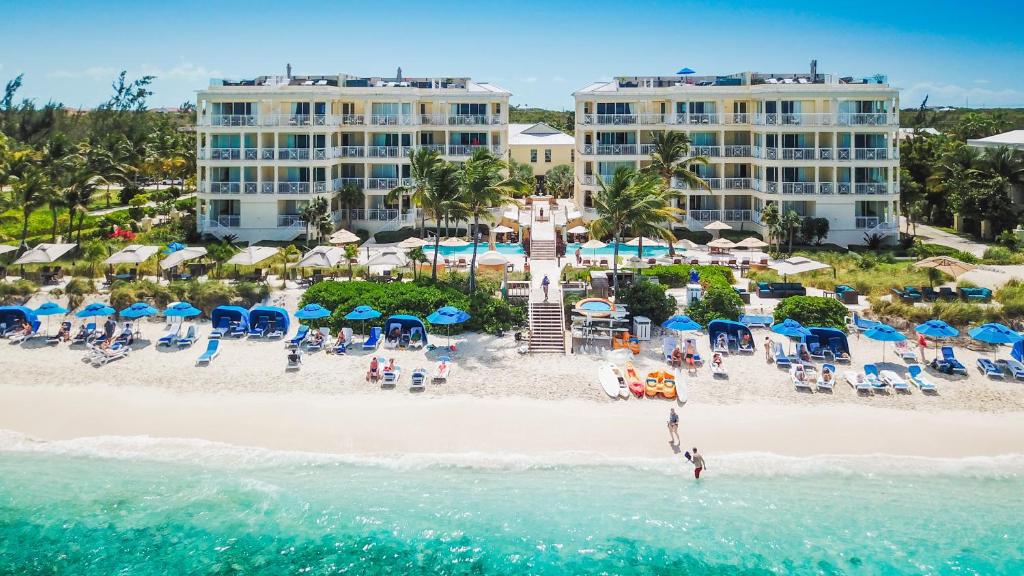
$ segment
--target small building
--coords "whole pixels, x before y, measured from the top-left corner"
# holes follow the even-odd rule
[[[539,188],[543,185],[543,180],[549,169],[562,164],[573,166],[575,152],[574,150],[575,138],[543,122],[533,124],[508,124],[509,159],[531,166]]]

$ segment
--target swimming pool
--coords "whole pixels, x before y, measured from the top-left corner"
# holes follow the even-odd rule
[[[459,256],[470,257],[473,252],[473,244],[467,244],[466,246],[458,247],[454,247],[438,246],[438,252],[440,256]],[[516,243],[496,243],[495,247],[497,252],[509,255],[524,255],[525,252],[520,244]],[[483,253],[489,250],[489,245],[486,243],[479,243],[477,250],[478,255]],[[429,245],[424,247],[424,252],[432,253],[434,247]]]
[[[614,253],[614,243],[610,243],[603,248],[595,249],[585,248],[581,249],[581,255],[585,258],[597,256],[612,256]],[[667,246],[653,246],[643,245],[643,257],[650,258],[654,258],[664,256],[669,252]],[[619,256],[626,258],[636,256],[638,250],[636,246],[630,246],[620,242],[619,247]],[[570,258],[574,256],[576,249],[580,247],[580,243],[567,243],[566,254]],[[677,254],[684,251],[681,249],[676,249]]]

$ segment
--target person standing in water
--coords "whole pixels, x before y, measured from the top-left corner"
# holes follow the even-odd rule
[[[694,466],[694,475],[695,479],[699,479],[701,473],[706,467],[705,462],[703,456],[699,454],[695,446],[692,450],[691,461]]]
[[[670,435],[670,444],[676,445],[680,443],[680,441],[678,433],[679,417],[674,408],[670,409],[670,413],[667,425]]]

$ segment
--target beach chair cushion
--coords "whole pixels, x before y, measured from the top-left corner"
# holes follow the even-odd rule
[[[956,359],[952,347],[945,346],[941,348],[943,360],[952,372],[957,373],[966,374],[967,371],[965,366]]]
[[[1003,378],[1004,376],[1003,371],[991,360],[987,358],[979,358],[977,361],[977,367],[982,373],[991,378]]]
[[[219,355],[220,340],[216,339],[208,340],[208,344],[206,349],[200,357],[196,360],[196,365],[204,364],[208,364]]]
[[[288,340],[286,345],[291,348],[297,347],[308,337],[310,329],[308,325],[300,324],[294,337]]]

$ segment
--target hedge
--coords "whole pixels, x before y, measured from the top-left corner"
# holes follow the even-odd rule
[[[525,321],[525,309],[491,297],[489,290],[481,289],[472,298],[458,285],[442,282],[433,283],[428,279],[422,277],[419,281],[383,284],[359,281],[338,282],[324,281],[313,285],[304,293],[300,304],[317,303],[332,311],[332,316],[311,324],[330,327],[334,330],[344,327],[362,328],[364,322],[347,320],[343,317],[358,305],[368,305],[382,313],[382,320],[394,314],[408,314],[424,319],[440,307],[450,305],[469,312],[472,317],[465,324],[451,327],[455,330],[462,329],[494,332],[500,329],[506,330],[522,325]]]
[[[180,300],[189,302],[201,311],[208,317],[213,308],[222,305],[240,305],[248,308],[266,299],[269,294],[269,287],[264,284],[241,282],[230,285],[219,281],[207,281],[173,282],[168,287],[145,280],[130,282],[116,282],[111,286],[110,297],[110,305],[119,310],[139,301],[145,301],[161,308],[172,302]]]
[[[382,244],[397,243],[409,238],[417,235],[417,229],[410,227],[404,227],[398,230],[377,232],[374,236],[375,242]]]
[[[676,303],[675,299],[667,295],[665,286],[648,282],[636,282],[619,289],[616,300],[627,306],[632,317],[641,316],[649,318],[654,325],[659,325],[673,315],[676,308]]]
[[[797,321],[806,326],[814,326],[831,327],[846,331],[846,319],[848,311],[845,305],[836,299],[816,296],[792,296],[782,299],[774,311],[774,319],[777,323],[789,318]]]
[[[725,266],[701,265],[663,265],[661,266],[653,266],[644,273],[645,276],[654,276],[658,278],[660,284],[673,288],[684,287],[688,284],[690,270],[695,269],[699,274],[702,283],[710,282],[712,278],[722,278],[726,283],[731,285],[735,280],[732,269]]]

